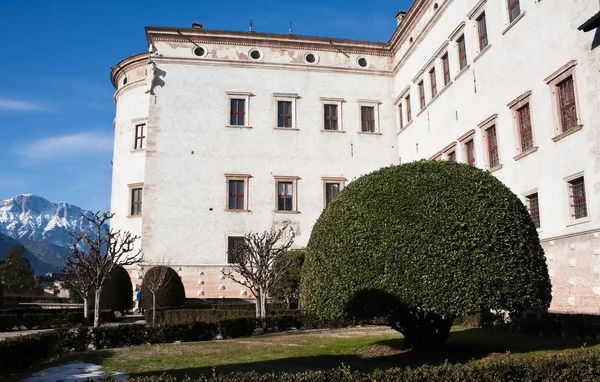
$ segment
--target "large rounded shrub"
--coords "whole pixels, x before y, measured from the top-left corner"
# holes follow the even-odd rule
[[[142,282],[141,291],[141,305],[143,309],[151,309],[153,296],[151,290],[154,289],[156,297],[156,307],[171,307],[184,305],[186,299],[184,286],[179,275],[172,268],[161,265],[150,268],[145,274]]]
[[[527,210],[519,198],[491,174],[471,166],[452,162],[422,161],[398,166],[387,167],[362,177],[348,185],[325,210],[314,226],[308,246],[302,273],[301,289],[304,309],[324,319],[385,317],[391,326],[403,333],[408,344],[415,347],[442,344],[447,337],[454,317],[490,309],[521,310],[531,307],[548,307],[551,300],[551,287],[543,251],[534,225]]]
[[[104,285],[101,294],[100,304],[101,310],[124,311],[132,308],[133,302],[133,292],[131,279],[127,271],[121,266],[115,266]],[[93,301],[91,303],[93,307]]]

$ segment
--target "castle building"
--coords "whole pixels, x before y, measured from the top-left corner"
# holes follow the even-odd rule
[[[243,234],[291,225],[296,232],[295,248],[307,245],[312,226],[328,203],[353,179],[388,165],[423,159],[451,160],[467,163],[489,171],[520,196],[531,213],[545,251],[553,287],[552,311],[600,313],[600,59],[597,0],[548,1],[526,0],[415,0],[409,10],[396,15],[397,27],[387,43],[276,34],[206,30],[198,23],[189,28],[146,27],[149,51],[119,61],[111,73],[116,105],[111,211],[116,213],[111,225],[140,235],[145,265],[168,262],[182,276],[188,297],[251,297],[248,290],[221,277],[221,270],[231,262],[231,254]]]

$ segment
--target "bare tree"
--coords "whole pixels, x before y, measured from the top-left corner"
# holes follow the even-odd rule
[[[72,234],[72,242],[69,246],[69,254],[61,270],[68,277],[64,280],[79,292],[84,300],[84,316],[88,319],[88,301],[92,292],[94,293],[94,328],[99,326],[101,292],[115,265],[125,266],[135,264],[139,262],[141,250],[134,251],[134,243],[140,238],[126,231],[110,229],[108,223],[115,213],[101,212],[96,212],[92,216],[82,215],[84,220],[88,222],[93,228],[89,234],[83,228]]]
[[[173,276],[173,272],[170,272],[169,262],[159,262],[157,265],[149,269],[147,273],[143,274],[143,285],[146,285],[152,294],[152,324],[155,325],[156,309],[156,293],[163,288],[167,286],[170,282]]]
[[[267,317],[267,296],[271,287],[275,284],[279,283],[291,265],[290,261],[280,267],[273,267],[274,263],[278,261],[289,249],[293,243],[295,236],[293,228],[286,226],[278,231],[268,230],[261,233],[254,233],[246,234],[244,238],[232,252],[234,258],[231,266],[222,271],[223,275],[233,281],[250,289],[256,298],[256,316],[260,318]]]

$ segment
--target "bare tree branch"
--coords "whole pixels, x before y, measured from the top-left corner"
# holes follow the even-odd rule
[[[283,229],[275,231],[265,231],[261,233],[250,233],[245,235],[242,243],[233,251],[234,263],[229,267],[221,272],[224,276],[249,289],[257,299],[257,317],[266,317],[266,298],[271,287],[280,281],[290,267],[288,266],[274,268],[273,264],[287,252],[293,243],[295,236],[292,228],[286,225]]]

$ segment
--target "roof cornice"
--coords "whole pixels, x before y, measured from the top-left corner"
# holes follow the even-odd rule
[[[341,52],[355,54],[364,54],[390,57],[392,53],[386,43],[341,39],[305,36],[251,32],[241,32],[214,30],[161,27],[146,27],[147,44],[151,45],[158,41],[175,42],[208,43],[266,47],[286,49],[304,49],[318,51]]]
[[[124,68],[136,64],[141,65],[146,62],[150,54],[147,52],[142,52],[144,53],[139,53],[126,58],[117,63],[112,69],[110,73],[110,78],[111,82],[115,88],[118,88],[118,79],[121,73],[125,74]]]

